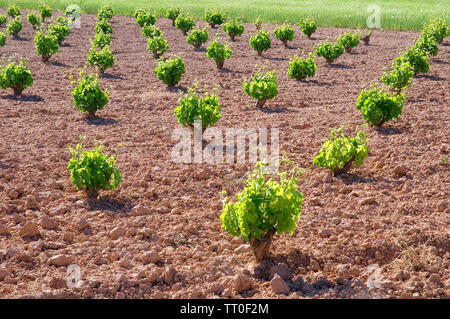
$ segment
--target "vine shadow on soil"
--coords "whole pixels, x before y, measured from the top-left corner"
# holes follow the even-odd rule
[[[338,178],[347,185],[355,183],[375,183],[379,182],[375,179],[374,178],[361,176],[357,174],[353,173],[344,173],[346,174],[341,174],[336,176],[336,178]]]
[[[66,64],[58,61],[48,61],[50,62],[46,62],[45,64],[52,65],[52,66],[61,67],[72,68],[72,66]]]
[[[345,65],[340,63],[337,63],[333,64],[329,64],[330,69],[331,68],[338,69],[351,69],[355,68],[353,66]]]
[[[398,135],[403,133],[401,130],[395,127],[379,127],[375,126],[374,129],[376,132],[382,135],[389,136],[394,135]]]
[[[87,205],[87,209],[92,210],[90,211],[103,210],[117,212],[127,213],[131,211],[133,207],[133,203],[130,199],[122,198],[114,198],[109,195],[98,196],[98,199],[86,199]]]
[[[221,68],[223,69],[218,70],[218,72],[223,73],[231,73],[242,74],[242,71],[234,70],[232,70],[226,67]]]
[[[179,85],[177,86],[171,86],[173,87],[168,86],[167,89],[168,91],[178,93],[178,91],[182,91],[183,93],[187,93],[188,90],[187,87],[186,87]]]
[[[24,37],[18,36],[20,37],[14,38],[16,37],[12,37],[12,40],[15,41],[19,41],[23,42],[28,41],[28,39]]]
[[[43,102],[44,100],[41,96],[37,95],[23,95],[19,96],[9,95],[4,95],[6,96],[1,96],[1,99],[24,102]]]
[[[421,79],[425,79],[433,81],[443,81],[446,79],[438,76],[423,74],[419,74],[421,75],[417,75],[414,77]]]
[[[301,80],[300,82],[307,84],[308,84],[310,83],[321,87],[330,86],[332,85],[328,82],[323,82],[315,80]]]
[[[96,116],[97,117],[91,118],[87,118],[86,120],[88,125],[104,126],[109,125],[115,124],[118,122],[114,119],[110,118],[104,118]]]
[[[265,107],[267,108],[262,107],[261,109],[260,107],[260,111],[267,114],[274,114],[290,112],[296,112],[296,111],[288,109],[289,108],[283,107],[275,107],[271,108]]]
[[[288,59],[289,58],[279,57],[268,57],[262,56],[263,59],[274,61],[287,61]]]
[[[3,163],[0,159],[0,169],[11,169],[15,168],[15,166],[11,164]]]
[[[101,77],[107,79],[125,80],[128,79],[119,75],[115,75],[107,73],[103,73]]]
[[[432,62],[438,64],[450,64],[450,62],[441,60],[442,59],[433,59]]]

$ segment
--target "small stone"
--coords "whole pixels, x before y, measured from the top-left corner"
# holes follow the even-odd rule
[[[406,175],[407,171],[407,167],[403,165],[399,165],[397,166],[393,169],[393,172],[398,175]]]
[[[33,237],[39,234],[40,234],[37,224],[32,222],[28,222],[21,228],[19,232],[19,236],[28,237]]]
[[[227,297],[228,298],[233,296],[232,289],[228,288],[225,288],[222,294],[223,297]]]
[[[429,278],[430,281],[436,283],[440,283],[440,278],[438,274],[432,274]]]
[[[439,212],[443,212],[447,209],[448,205],[448,202],[444,200],[441,201],[436,204],[436,210]]]
[[[361,205],[361,206],[374,204],[376,202],[376,198],[374,197],[367,197],[369,198],[365,198],[361,200],[359,204]]]
[[[145,228],[141,230],[140,229],[139,233],[142,237],[146,238],[150,238],[154,233],[153,229]]]
[[[10,199],[14,200],[18,198],[19,197],[19,193],[14,190],[12,190],[7,193],[7,194]]]
[[[322,206],[322,205],[321,201],[317,198],[313,198],[309,200],[309,203],[313,206]]]
[[[142,255],[142,259],[143,264],[157,263],[160,259],[160,257],[157,251],[153,250],[146,252]]]
[[[115,240],[125,235],[126,233],[126,229],[122,227],[116,227],[110,231],[109,235],[111,239]]]
[[[339,193],[344,194],[350,193],[352,191],[352,187],[350,186],[346,186],[342,187],[339,191]]]
[[[33,210],[38,208],[38,204],[34,196],[32,195],[27,195],[26,198],[25,207],[28,209]]]
[[[137,216],[148,215],[150,213],[150,209],[147,208],[140,204],[136,205],[138,206],[133,207],[132,212],[131,210],[131,215],[133,216]]]
[[[0,281],[2,281],[7,278],[12,276],[12,274],[8,271],[4,269],[0,269]]]
[[[54,265],[59,267],[63,266],[67,266],[71,264],[72,264],[73,258],[73,257],[65,255],[57,255],[49,259],[49,265]]]
[[[58,227],[58,223],[53,219],[47,216],[48,215],[43,215],[41,219],[41,227],[44,229],[48,229],[50,230],[55,229]]]
[[[66,280],[59,278],[52,278],[49,283],[50,288],[57,289],[67,288],[67,285]]]
[[[218,295],[222,294],[224,292],[224,288],[222,284],[218,283],[212,283],[210,287],[210,290],[213,294]]]
[[[166,284],[170,285],[174,282],[175,278],[175,274],[176,272],[172,265],[171,267],[167,268],[164,273],[163,275],[164,281]]]
[[[283,264],[279,264],[271,267],[269,273],[269,278],[273,278],[277,273],[283,280],[291,280],[293,276],[291,272],[289,270],[287,266]]]
[[[250,246],[247,244],[243,244],[239,246],[235,249],[234,248],[234,253],[238,254],[242,254],[246,253],[250,251]]]
[[[310,264],[310,268],[311,270],[316,272],[320,270],[320,266],[318,262],[315,260],[311,260]]]
[[[234,276],[232,280],[233,287],[236,292],[236,293],[240,293],[243,291],[254,288],[253,287],[253,281],[247,276],[243,274],[238,274]]]
[[[89,227],[89,223],[83,218],[81,218],[77,220],[77,221],[73,226],[77,231],[81,231],[88,227]]]
[[[330,229],[325,228],[325,229],[320,230],[319,235],[322,238],[326,238],[331,236],[332,232],[332,230]]]
[[[277,274],[275,274],[273,279],[271,280],[270,285],[272,289],[272,291],[276,294],[283,294],[287,295],[290,293],[290,289],[284,280]]]
[[[72,241],[74,238],[74,237],[73,233],[69,232],[65,232],[63,235],[63,240],[68,243]]]
[[[10,235],[10,232],[7,226],[3,224],[0,224],[0,235]]]
[[[342,279],[346,280],[350,278],[351,277],[350,272],[350,265],[346,264],[341,264],[336,267],[336,272],[338,276]]]

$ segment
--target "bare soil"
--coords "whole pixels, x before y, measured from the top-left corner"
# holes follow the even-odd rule
[[[429,74],[414,78],[413,85],[408,91],[403,116],[379,129],[368,127],[370,154],[364,164],[339,177],[311,164],[330,128],[345,126],[348,134],[365,123],[355,105],[362,85],[377,79],[399,53],[414,43],[419,32],[374,31],[368,47],[362,44],[330,65],[318,57],[318,69],[314,78],[301,82],[289,79],[286,71],[291,57],[301,51],[309,53],[319,40],[334,39],[345,29],[319,28],[310,41],[296,26],[296,36],[287,49],[272,36],[272,48],[259,57],[247,43],[256,28],[249,23],[243,35],[230,43],[233,53],[221,72],[206,56],[204,46],[199,51],[185,42],[185,36],[166,19],[158,19],[156,25],[162,29],[173,54],[180,54],[186,65],[186,73],[177,87],[171,91],[153,74],[157,62],[147,50],[147,44],[133,18],[116,16],[112,19],[115,66],[106,72],[100,83],[110,90],[110,103],[90,121],[73,106],[70,82],[65,72],[84,65],[94,31],[96,15],[82,15],[81,29],[74,29],[57,54],[45,65],[35,51],[33,40],[34,34],[23,13],[24,28],[18,41],[9,37],[1,51],[6,57],[14,54],[28,60],[35,82],[19,99],[10,92],[1,91],[0,99],[0,298],[408,298],[448,298],[450,291],[449,213],[450,165],[441,159],[449,158],[450,44],[447,38],[441,45],[438,56],[432,58]],[[173,112],[179,98],[194,81],[217,89],[223,114],[216,128],[280,128],[280,145],[299,166],[307,168],[299,186],[306,199],[294,235],[275,235],[271,251],[272,259],[258,266],[248,244],[223,232],[220,221],[222,189],[233,195],[241,191],[246,173],[252,164],[174,164],[169,156],[174,145],[171,134],[179,125]],[[123,174],[123,182],[116,191],[101,191],[97,201],[89,201],[72,186],[67,166],[70,157],[66,145],[78,143],[80,135],[86,135],[89,148],[95,140],[103,141],[109,154],[121,143],[118,165]],[[259,110],[254,107],[255,101],[244,94],[241,83],[264,64],[278,73],[279,95]],[[77,264],[81,271],[80,288],[67,288],[68,264]],[[290,287],[290,294],[276,294],[270,280],[275,272],[284,278]],[[211,42],[217,32],[225,39],[223,31],[209,28]],[[371,272],[373,263],[379,266],[379,274]],[[265,25],[271,34],[276,25]],[[208,26],[203,22],[197,22],[198,27]]]

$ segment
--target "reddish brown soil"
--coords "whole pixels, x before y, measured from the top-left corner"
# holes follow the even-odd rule
[[[350,54],[345,54],[330,67],[319,57],[316,77],[303,83],[289,79],[286,71],[289,59],[300,49],[308,53],[319,40],[335,38],[343,29],[319,28],[310,41],[296,27],[296,36],[287,49],[272,37],[272,48],[258,58],[247,42],[255,30],[254,25],[247,25],[244,35],[230,44],[234,54],[225,64],[224,72],[218,72],[214,62],[206,58],[204,49],[197,52],[166,19],[158,19],[157,24],[164,32],[172,53],[182,55],[187,70],[176,90],[169,90],[153,73],[157,62],[146,49],[146,41],[132,17],[115,17],[111,20],[114,31],[112,47],[117,62],[101,81],[101,86],[110,88],[111,97],[108,105],[98,113],[99,119],[88,122],[72,103],[70,82],[63,72],[83,65],[94,33],[95,15],[82,15],[82,29],[75,29],[47,65],[35,53],[32,27],[25,21],[21,40],[8,39],[2,51],[6,56],[15,54],[27,60],[36,82],[20,99],[13,98],[10,91],[0,93],[0,297],[165,298],[285,298],[273,292],[266,269],[257,268],[248,246],[220,229],[221,189],[233,194],[242,190],[244,177],[251,165],[231,165],[175,164],[170,161],[172,131],[179,126],[173,111],[182,92],[196,81],[218,89],[222,111],[217,127],[280,128],[280,144],[298,165],[308,168],[302,177],[300,188],[305,200],[297,229],[293,235],[275,235],[271,251],[273,257],[267,267],[280,263],[278,272],[286,278],[291,290],[287,298],[371,298],[408,297],[447,298],[450,292],[449,213],[450,166],[440,159],[450,157],[449,122],[449,94],[450,52],[448,39],[441,45],[438,56],[431,58],[431,69],[427,75],[415,78],[407,96],[403,115],[380,130],[368,128],[370,155],[362,167],[352,169],[344,177],[333,177],[325,170],[310,165],[329,129],[344,125],[349,133],[364,122],[354,104],[363,84],[377,79],[399,53],[415,41],[418,32],[374,31],[369,47],[361,45]],[[70,157],[66,149],[67,143],[76,144],[80,135],[85,135],[91,147],[94,139],[102,141],[109,153],[122,143],[118,165],[123,174],[123,182],[116,191],[101,192],[98,202],[88,203],[81,192],[74,191],[66,166]],[[242,82],[264,64],[277,72],[280,84],[278,97],[268,102],[264,110],[255,110],[253,100],[243,93]],[[66,288],[67,267],[48,265],[55,255],[66,255],[66,263],[79,264],[82,274],[81,288]],[[381,267],[381,288],[369,288],[367,266],[376,263]],[[36,223],[39,234],[31,238],[20,236],[26,223]],[[393,169],[403,165],[407,175],[397,175]],[[218,30],[209,28],[211,41]],[[239,293],[234,290],[253,286]]]

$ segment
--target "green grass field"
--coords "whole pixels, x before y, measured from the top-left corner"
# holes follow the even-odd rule
[[[296,23],[303,17],[308,15],[315,18],[319,26],[340,27],[366,27],[366,20],[373,12],[367,11],[369,5],[376,4],[381,8],[381,28],[393,30],[419,30],[423,22],[427,22],[432,16],[440,16],[450,23],[450,0],[349,0],[345,1],[333,0],[207,0],[200,1],[192,0],[111,0],[107,1],[87,0],[45,0],[51,7],[58,10],[62,10],[72,3],[80,6],[83,12],[96,13],[101,6],[105,4],[111,5],[115,9],[116,14],[131,15],[136,8],[147,8],[152,10],[160,17],[164,16],[168,7],[173,6],[178,7],[195,18],[202,19],[204,15],[205,9],[215,9],[226,13],[231,17],[241,16],[245,22],[253,22],[259,15],[264,22],[284,23],[282,22]],[[30,9],[37,7],[42,1],[36,0],[13,0],[19,6]],[[7,7],[11,0],[0,0],[0,7]]]

